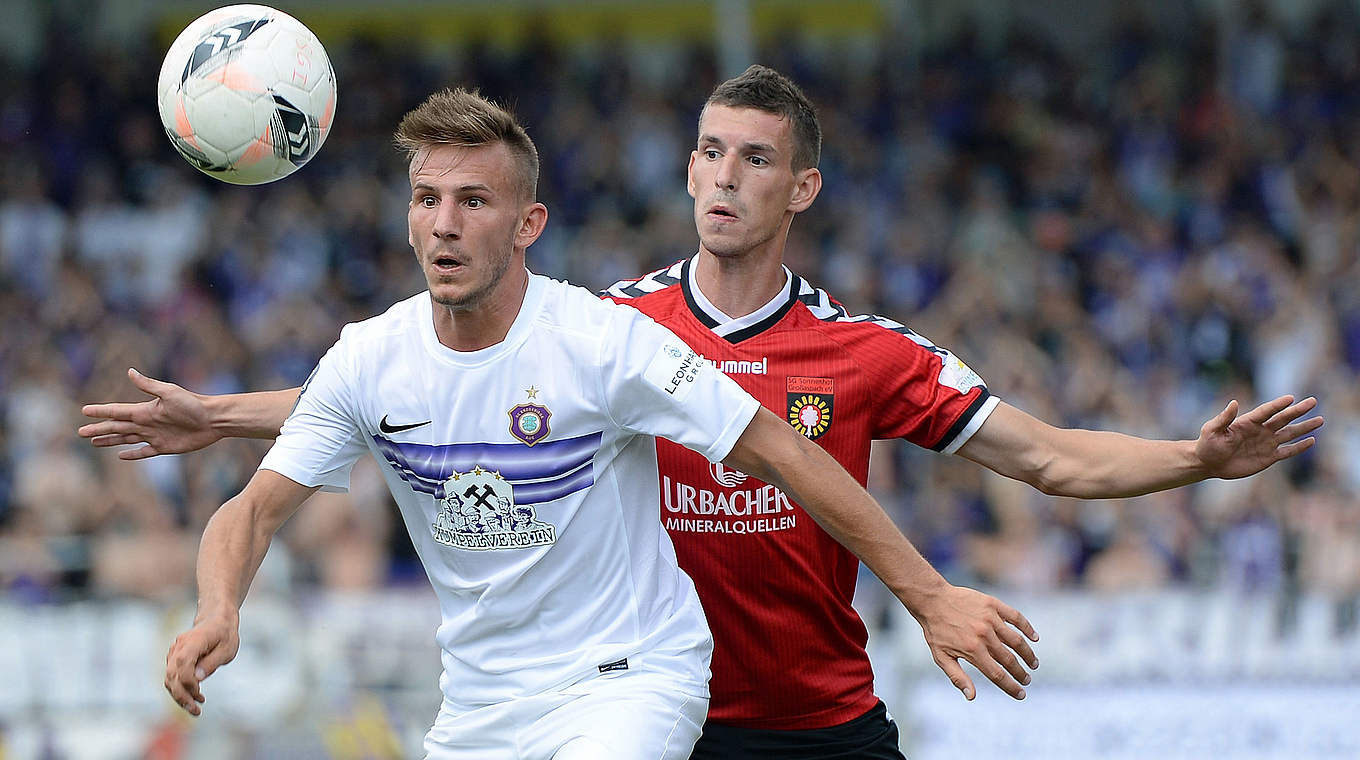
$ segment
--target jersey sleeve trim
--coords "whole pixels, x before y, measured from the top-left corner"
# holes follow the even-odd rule
[[[992,395],[984,388],[978,397],[950,428],[940,442],[933,449],[944,454],[953,454],[975,434],[999,403],[999,398]]]
[[[738,440],[748,427],[760,408],[760,404],[754,397],[747,395],[740,408],[718,438],[703,455],[711,462],[720,462],[728,456]]]

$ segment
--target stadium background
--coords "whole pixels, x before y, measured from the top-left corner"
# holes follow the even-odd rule
[[[412,755],[437,705],[436,607],[373,469],[357,468],[351,496],[315,496],[276,540],[246,607],[242,656],[208,682],[205,718],[183,719],[161,689],[164,647],[192,616],[192,561],[206,516],[248,478],[265,444],[233,441],[194,455],[126,464],[74,437],[80,402],[135,397],[122,373],[128,365],[207,393],[296,385],[346,322],[368,316],[420,287],[404,233],[405,171],[388,138],[398,116],[440,85],[469,84],[513,106],[541,148],[549,230],[529,253],[533,269],[595,287],[666,264],[697,248],[682,177],[700,104],[714,83],[759,60],[795,77],[819,106],[826,136],[822,198],[794,224],[789,263],[859,312],[885,313],[956,351],[1006,400],[1054,423],[1187,438],[1231,397],[1254,403],[1286,392],[1317,395],[1329,423],[1309,455],[1245,482],[1213,482],[1150,498],[1094,503],[1047,498],[969,464],[891,443],[876,448],[871,487],[927,556],[954,581],[988,588],[1022,609],[1041,631],[1041,667],[1023,704],[986,687],[967,705],[929,662],[915,623],[866,576],[859,602],[871,626],[879,689],[901,723],[909,756],[1341,758],[1360,754],[1360,504],[1360,119],[1360,9],[1355,2],[948,2],[941,0],[458,3],[280,2],[319,34],[338,72],[339,100],[334,132],[311,165],[277,185],[235,189],[200,176],[172,152],[154,112],[154,79],[169,39],[210,2],[8,0],[0,33],[0,318],[0,758],[382,758]]]

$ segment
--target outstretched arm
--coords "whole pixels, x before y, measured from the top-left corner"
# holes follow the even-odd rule
[[[974,685],[957,660],[965,658],[1005,692],[1018,699],[1024,699],[1023,685],[1031,680],[1020,659],[1033,668],[1039,664],[1025,636],[1037,642],[1037,634],[1023,615],[999,600],[971,589],[951,585],[922,557],[870,495],[827,452],[797,432],[770,411],[762,407],[723,462],[784,490],[841,544],[857,555],[887,586],[920,623],[935,661],[970,701],[976,695]]]
[[[1236,400],[1202,426],[1199,438],[1193,441],[1150,440],[1112,432],[1055,428],[1007,404],[1001,402],[973,437],[958,450],[960,455],[1008,477],[1023,481],[1048,494],[1081,498],[1123,498],[1160,491],[1211,478],[1234,479],[1248,476],[1309,449],[1316,441],[1310,435],[1324,424],[1322,416],[1299,420],[1318,404],[1312,396],[1295,404],[1292,396],[1282,396],[1239,416]]]
[[[147,377],[130,368],[127,373],[134,386],[153,398],[142,402],[89,404],[82,408],[83,415],[99,420],[80,427],[77,432],[97,447],[146,444],[137,448],[120,451],[119,457],[126,460],[142,459],[162,454],[183,453],[199,450],[227,437],[272,439],[276,436],[298,397],[299,389],[224,395],[210,395],[193,393],[178,385]]]
[[[239,609],[277,529],[317,488],[303,486],[270,470],[258,470],[241,493],[224,504],[210,519],[203,533],[197,563],[199,601],[193,627],[176,638],[167,655],[165,688],[181,707],[195,717],[202,711],[198,704],[205,701],[199,685],[218,668],[233,659],[239,647]]]

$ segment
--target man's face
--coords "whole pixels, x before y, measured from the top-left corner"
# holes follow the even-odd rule
[[[688,190],[695,201],[694,216],[701,243],[708,252],[721,256],[740,255],[776,239],[781,233],[788,214],[797,213],[812,202],[799,183],[810,169],[794,174],[791,161],[793,146],[792,127],[789,120],[757,109],[710,104],[701,116],[697,147],[691,156],[688,169]]]
[[[474,147],[439,145],[419,150],[411,160],[409,171],[412,193],[408,214],[409,239],[435,302],[456,311],[478,308],[493,293],[512,263],[517,244],[523,243],[527,215],[535,203],[521,197],[516,180],[519,169],[509,149],[502,142]]]

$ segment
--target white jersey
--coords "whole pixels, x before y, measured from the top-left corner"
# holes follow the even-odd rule
[[[654,435],[674,440],[716,461],[726,456],[759,407],[756,401],[667,330],[630,307],[611,304],[583,289],[531,274],[523,305],[504,341],[480,351],[455,352],[437,341],[428,292],[400,301],[379,317],[346,326],[302,390],[299,401],[261,466],[307,486],[346,489],[352,464],[367,450],[377,459],[441,604],[442,687],[449,708],[472,708],[571,684],[588,675],[642,661],[706,686],[711,640],[692,582],[679,570],[671,543],[660,522]]]

